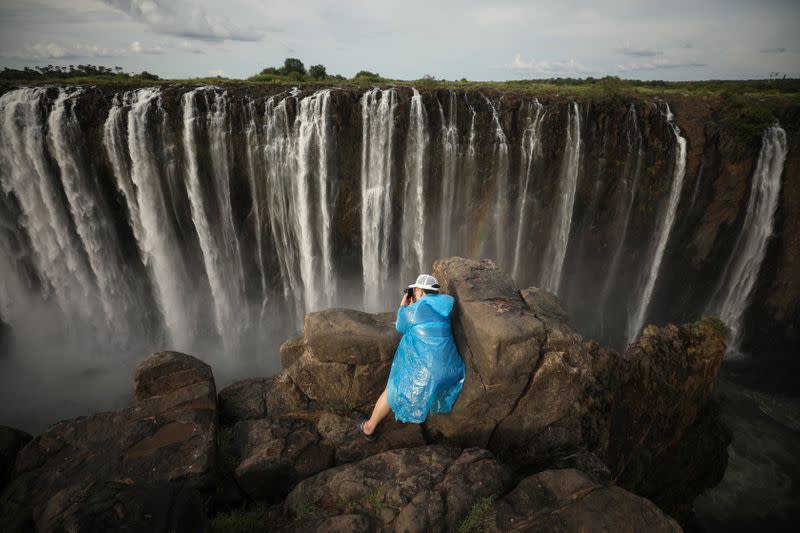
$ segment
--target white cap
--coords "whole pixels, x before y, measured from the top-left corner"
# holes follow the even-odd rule
[[[417,278],[415,283],[409,285],[409,288],[419,288],[431,290],[439,292],[440,287],[435,277],[426,274],[422,274]]]

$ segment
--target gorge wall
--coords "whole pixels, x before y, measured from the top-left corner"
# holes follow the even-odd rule
[[[775,124],[754,137],[743,136],[730,123],[726,102],[697,96],[580,98],[507,92],[410,88],[290,90],[277,86],[163,86],[157,87],[47,87],[6,89],[0,98],[0,319],[8,325],[5,335],[33,335],[30,317],[49,317],[70,335],[91,336],[105,345],[127,347],[146,338],[146,348],[194,352],[202,342],[219,342],[225,353],[243,354],[269,337],[299,327],[304,313],[329,307],[355,307],[371,312],[394,309],[402,287],[439,257],[491,258],[522,287],[536,285],[552,291],[565,303],[577,329],[620,350],[639,335],[644,324],[694,320],[708,314],[721,316],[733,329],[732,348],[764,357],[797,353],[800,330],[800,134],[800,105],[785,103]]]

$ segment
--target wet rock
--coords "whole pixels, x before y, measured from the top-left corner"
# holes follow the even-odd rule
[[[13,428],[5,426],[0,426],[0,492],[10,479],[16,457],[19,451],[32,440],[32,436],[26,432]]]
[[[305,318],[302,345],[298,339],[282,345],[282,361],[289,364],[283,371],[306,397],[321,407],[335,409],[348,409],[364,407],[374,402],[385,387],[392,359],[400,337],[394,326],[395,313],[370,314],[346,309],[331,309],[307,314]]]
[[[300,483],[288,496],[284,504],[287,514],[300,518],[289,529],[300,531],[327,529],[341,523],[357,526],[354,531],[448,531],[456,529],[475,503],[482,498],[505,492],[510,482],[510,472],[487,451],[475,448],[462,450],[440,446],[426,446],[416,448],[387,451],[358,462],[329,469]]]
[[[583,473],[573,469],[550,470],[525,478],[508,494],[493,504],[483,520],[484,530],[492,532],[528,531],[543,532],[566,532],[570,531],[595,532],[678,532],[682,531],[680,526],[650,501],[632,494],[619,487],[598,485]]]
[[[0,521],[11,523],[12,517],[30,517],[37,531],[89,530],[99,523],[94,520],[130,520],[134,524],[145,524],[135,517],[160,516],[159,521],[152,522],[155,532],[164,523],[165,532],[183,511],[181,506],[168,507],[177,501],[185,502],[189,513],[195,513],[197,501],[192,490],[207,494],[212,488],[215,468],[217,415],[215,386],[210,366],[190,356],[174,352],[163,352],[151,355],[137,367],[135,375],[136,406],[125,410],[97,414],[59,422],[31,441],[18,455],[14,470],[14,478],[0,499]],[[171,484],[163,498],[151,499],[149,486],[161,486]],[[143,510],[154,506],[161,510],[151,512]],[[200,516],[188,524],[199,524]],[[24,530],[24,521],[18,526]]]
[[[219,396],[220,419],[223,424],[232,424],[237,421],[263,418],[269,416],[275,416],[290,412],[304,409],[309,406],[309,400],[284,372],[274,377],[246,379],[232,384],[220,391]]]
[[[401,424],[393,420],[387,420],[381,425],[378,439],[370,443],[359,434],[355,418],[324,411],[308,411],[288,414],[272,419],[249,420],[238,422],[234,428],[233,451],[240,460],[235,472],[236,479],[242,489],[252,498],[258,500],[284,495],[298,482],[332,466],[355,461],[394,448],[421,446],[425,444],[419,424]]]

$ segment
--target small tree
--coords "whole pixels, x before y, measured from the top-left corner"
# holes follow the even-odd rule
[[[288,75],[293,72],[297,72],[301,75],[306,75],[306,70],[303,63],[299,59],[293,58],[286,58],[283,66],[280,73],[284,75]]]
[[[326,69],[323,65],[319,64],[318,65],[314,65],[309,68],[309,74],[312,78],[317,79],[322,79],[327,77]]]

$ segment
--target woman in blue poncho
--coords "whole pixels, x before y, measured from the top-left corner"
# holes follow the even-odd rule
[[[398,421],[420,423],[425,421],[429,413],[446,413],[450,412],[462,388],[465,377],[465,367],[458,353],[451,331],[451,317],[455,298],[446,294],[440,294],[438,281],[431,275],[420,275],[409,288],[414,290],[412,299],[405,293],[397,312],[396,329],[403,335],[395,353],[386,388],[378,399],[370,418],[360,422],[359,427],[367,440],[375,440],[375,428],[391,409]]]

